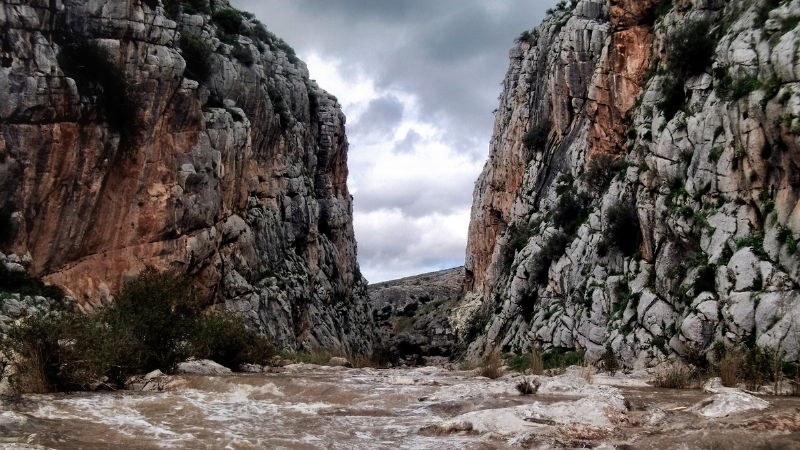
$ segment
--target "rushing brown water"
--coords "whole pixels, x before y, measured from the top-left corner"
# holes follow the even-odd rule
[[[172,379],[166,392],[144,393],[131,392],[34,395],[9,400],[0,416],[0,442],[33,444],[54,449],[338,449],[439,449],[578,448],[693,449],[800,449],[800,399],[771,397],[768,410],[740,414],[733,418],[709,420],[691,412],[691,407],[709,396],[701,391],[671,391],[640,387],[614,388],[589,386],[579,391],[521,396],[514,387],[518,379],[489,380],[478,378],[467,372],[451,372],[432,369],[379,371],[366,369],[350,370],[317,367],[293,372],[220,376],[181,376]],[[486,433],[474,419],[475,426],[439,427],[442,423],[487,412],[490,418],[528,407],[567,411],[583,397],[597,391],[604,395],[622,392],[627,402],[622,414],[613,415],[609,426],[596,425],[598,418],[589,410],[574,424],[558,418],[528,418],[512,431],[497,429]],[[33,448],[21,446],[4,446],[0,448]]]

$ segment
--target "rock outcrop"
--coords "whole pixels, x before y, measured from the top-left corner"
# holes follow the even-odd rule
[[[796,242],[800,229],[800,159],[800,92],[797,42],[799,35],[800,2],[724,0],[666,2],[611,0],[581,0],[557,11],[535,30],[523,34],[511,53],[487,165],[476,183],[466,260],[468,295],[451,319],[459,331],[477,325],[481,335],[471,342],[470,353],[479,354],[493,346],[516,352],[534,344],[549,348],[586,349],[589,360],[601,357],[608,345],[627,366],[642,366],[651,361],[697,351],[707,353],[717,341],[732,345],[752,341],[793,361],[800,357],[800,259]]]
[[[247,13],[236,12],[224,1],[204,2],[191,2],[193,9],[174,1],[165,2],[170,12],[157,0],[114,0],[100,3],[86,0],[10,0],[0,5],[0,56],[0,238],[3,250],[30,258],[30,272],[64,288],[89,313],[107,303],[124,282],[147,266],[187,272],[210,303],[235,311],[281,346],[342,347],[369,351],[376,336],[363,277],[358,268],[352,224],[352,200],[347,188],[347,148],[345,118],[335,98],[318,87],[292,49]]]
[[[369,293],[372,304],[374,318],[382,332],[382,341],[395,358],[410,364],[422,363],[427,358],[443,357],[452,358],[461,351],[457,334],[449,319],[454,307],[462,300],[465,290],[464,267],[460,267],[369,285]]]

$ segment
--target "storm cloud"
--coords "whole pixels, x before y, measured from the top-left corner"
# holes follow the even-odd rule
[[[463,264],[473,185],[484,163],[493,126],[493,114],[515,36],[536,26],[556,1],[511,0],[231,0],[234,7],[253,12],[270,30],[287,41],[308,64],[311,77],[340,100],[348,120],[350,187],[355,199],[355,225],[363,274],[372,282]]]

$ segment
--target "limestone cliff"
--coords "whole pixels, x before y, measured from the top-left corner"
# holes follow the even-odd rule
[[[468,296],[452,318],[461,331],[477,325],[482,333],[471,345],[473,355],[495,346],[519,352],[534,343],[546,347],[585,348],[590,359],[598,359],[608,344],[627,366],[640,366],[665,356],[708,351],[717,341],[733,344],[751,341],[796,360],[800,351],[800,257],[795,240],[800,232],[800,125],[800,92],[798,60],[800,1],[690,0],[665,1],[579,0],[557,10],[537,29],[522,34],[511,54],[487,163],[476,184],[466,261]]]
[[[352,222],[352,200],[347,188],[347,148],[345,118],[335,98],[318,87],[292,49],[248,14],[233,10],[226,1],[88,0],[5,0],[0,7],[0,194],[2,249],[30,260],[30,271],[66,289],[87,312],[102,306],[126,280],[148,265],[187,272],[210,302],[243,315],[247,321],[283,346],[344,347],[368,351],[375,337],[364,280],[358,268]]]

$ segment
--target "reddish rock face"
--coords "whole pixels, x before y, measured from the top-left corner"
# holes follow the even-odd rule
[[[344,117],[336,100],[310,80],[305,65],[269,44],[241,37],[238,45],[254,57],[253,64],[244,64],[231,55],[232,46],[211,41],[217,30],[208,16],[183,16],[177,23],[139,2],[110,1],[100,6],[86,0],[69,0],[61,10],[4,4],[0,24],[13,48],[2,48],[8,62],[0,70],[0,92],[4,92],[0,115],[0,179],[0,206],[12,211],[13,242],[4,243],[3,251],[32,256],[31,271],[62,287],[88,311],[101,307],[126,281],[147,266],[188,272],[209,301],[235,310],[281,345],[371,347],[371,321],[365,283],[358,269],[352,223],[352,203],[347,187],[347,146]],[[123,69],[130,97],[135,99],[135,137],[125,135],[100,107],[105,90],[86,91],[64,73],[58,54],[59,32],[88,37],[88,43],[104,50],[114,65]],[[186,64],[178,49],[179,33],[199,35],[215,50],[210,54],[211,74],[201,84],[186,77]]]
[[[612,0],[610,4],[610,17],[613,30],[607,56],[601,64],[601,68],[590,91],[587,112],[592,124],[589,130],[588,160],[597,153],[617,154],[624,148],[631,111],[642,88],[644,76],[651,65],[652,44],[654,39],[651,22],[658,1]]]
[[[612,42],[608,56],[595,80],[596,84],[590,88],[589,99],[587,106],[587,113],[592,123],[589,134],[589,158],[598,153],[617,154],[624,148],[631,111],[641,90],[644,76],[650,66],[653,37],[651,26],[642,25],[615,32],[612,36]]]
[[[506,244],[498,241],[510,223],[537,206],[520,201],[520,190],[526,177],[539,180],[530,184],[547,183],[547,149],[526,149],[521,138],[532,125],[547,120],[553,121],[549,146],[564,139],[586,139],[586,161],[599,153],[617,154],[624,150],[631,112],[642,89],[644,75],[650,67],[653,37],[651,24],[657,1],[613,0],[607,5],[603,2],[580,2],[570,21],[555,18],[534,32],[535,42],[524,42],[511,51],[511,61],[497,118],[488,162],[476,183],[465,266],[468,289],[488,293],[509,262],[504,252]]]

